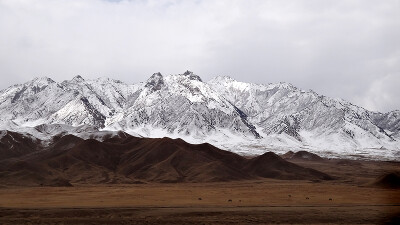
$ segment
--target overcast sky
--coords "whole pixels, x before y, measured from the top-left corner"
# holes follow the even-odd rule
[[[227,75],[240,81],[260,83],[289,82],[302,89],[311,89],[326,96],[343,98],[368,109],[384,112],[400,108],[400,0],[379,1],[359,0],[308,1],[296,0],[291,1],[243,0],[152,1],[140,0],[125,1],[85,0],[0,0],[0,90],[13,84],[25,82],[37,76],[48,76],[59,82],[79,74],[86,78],[109,77],[132,83],[144,81],[156,71],[165,75],[181,73],[188,69],[201,76],[204,81],[218,75]]]

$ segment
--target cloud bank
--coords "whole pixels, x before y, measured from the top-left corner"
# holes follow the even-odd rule
[[[145,81],[152,73],[175,74],[190,69],[207,81],[217,75],[228,75],[240,81],[260,83],[289,82],[303,89],[312,89],[327,96],[343,98],[368,109],[384,112],[400,108],[400,41],[400,0],[375,1],[369,0],[351,1],[319,1],[315,0],[271,1],[202,0],[192,1],[169,0],[163,1],[141,0],[123,1],[85,0],[0,0],[0,63],[1,89],[16,83],[24,82],[36,76],[49,76],[58,81],[69,79],[78,74],[86,78],[111,77],[130,83]]]

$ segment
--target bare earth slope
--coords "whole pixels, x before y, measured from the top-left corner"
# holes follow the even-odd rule
[[[400,224],[400,189],[393,186],[399,179],[392,174],[399,174],[400,162],[362,161],[308,157],[293,157],[285,161],[275,154],[269,153],[249,159],[216,148],[208,144],[192,145],[178,139],[157,139],[135,138],[122,134],[117,137],[109,138],[102,142],[91,140],[86,141],[71,135],[56,138],[52,144],[47,148],[15,157],[8,158],[0,161],[0,224],[258,224]],[[202,182],[205,181],[217,181],[222,177],[224,182]],[[327,174],[331,175],[335,179],[326,179]],[[263,176],[273,177],[280,179],[263,178]],[[40,187],[38,181],[43,182],[44,186]],[[309,155],[301,151],[300,156]]]
[[[6,185],[22,185],[45,186],[81,184],[130,183],[147,182],[209,182],[243,180],[266,178],[305,180],[330,180],[330,176],[317,170],[305,168],[286,161],[273,153],[269,152],[252,159],[248,159],[233,153],[219,149],[209,144],[190,144],[180,139],[160,138],[138,138],[125,134],[117,137],[111,137],[101,142],[93,139],[84,140],[71,135],[55,138],[53,142],[45,147],[35,146],[38,150],[13,157],[6,155],[0,162],[0,181]]]

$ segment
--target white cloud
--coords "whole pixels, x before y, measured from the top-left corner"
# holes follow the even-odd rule
[[[372,87],[389,74],[400,74],[400,47],[398,43],[400,39],[400,0],[376,1],[274,1],[240,0],[156,1],[136,0],[132,1],[72,0],[0,0],[0,69],[2,81],[0,88],[4,88],[15,83],[24,82],[35,76],[49,76],[57,80],[69,79],[78,73],[88,78],[107,76],[133,83],[143,81],[154,72],[179,73],[190,68],[206,80],[216,75],[229,75],[239,80],[262,83],[286,81],[305,89],[313,89],[318,92],[333,97],[340,97],[374,110],[400,109],[400,102],[395,99],[394,89],[387,88],[388,82],[380,84],[390,98],[381,104],[369,102]],[[393,78],[390,83],[399,81]]]
[[[384,109],[385,112],[395,109],[398,107],[400,92],[399,83],[400,85],[400,73],[396,74],[389,74],[382,77],[372,82],[365,93],[363,93],[357,97],[355,99],[367,108],[371,110],[378,111]]]

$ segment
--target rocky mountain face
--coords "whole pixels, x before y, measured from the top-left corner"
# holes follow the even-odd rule
[[[164,77],[159,73],[153,74],[148,80],[134,101],[126,107],[120,120],[114,124],[108,126],[120,129],[132,129],[144,126],[145,127],[160,129],[167,131],[169,133],[174,133],[204,137],[212,133],[219,132],[219,130],[224,129],[256,138],[260,137],[254,126],[248,122],[245,114],[239,109],[233,105],[220,95],[207,84],[203,82],[199,77],[188,71],[183,74],[175,75]]]
[[[269,150],[277,152],[282,151],[304,149],[333,156],[352,155],[388,158],[392,159],[400,156],[400,110],[387,113],[372,112],[340,99],[334,99],[309,91],[302,90],[286,83],[270,84],[255,84],[239,82],[229,77],[217,77],[206,83],[199,76],[189,71],[182,74],[164,76],[159,73],[153,74],[146,82],[132,85],[106,78],[86,80],[80,76],[58,83],[49,78],[38,78],[23,84],[18,84],[0,91],[0,129],[26,133],[44,138],[44,127],[51,127],[50,136],[62,133],[77,133],[77,127],[87,126],[92,130],[122,130],[136,136],[157,137],[180,137],[192,143],[209,142],[223,148],[245,154],[261,154]],[[79,131],[83,137],[85,132]]]
[[[238,82],[228,77],[217,77],[209,82],[210,85],[234,105],[243,110],[248,116],[249,121],[257,126],[257,131],[264,136],[268,136],[274,134],[286,134],[305,144],[315,145],[314,141],[320,141],[320,147],[333,146],[348,148],[369,148],[387,146],[398,149],[399,145],[398,139],[399,131],[399,111],[395,111],[384,114],[370,111],[340,99],[334,99],[320,95],[312,91],[305,91],[285,83],[261,85]]]
[[[92,125],[96,127],[104,127],[107,119],[111,117],[117,112],[123,110],[129,97],[135,94],[136,85],[126,85],[119,81],[108,79],[101,79],[86,81],[80,76],[76,76],[71,80],[58,83],[49,78],[37,78],[26,83],[12,86],[0,92],[0,108],[3,115],[1,119],[3,125],[11,121],[22,126],[33,126],[41,124],[53,124],[57,123],[66,124],[77,126],[84,124]]]

